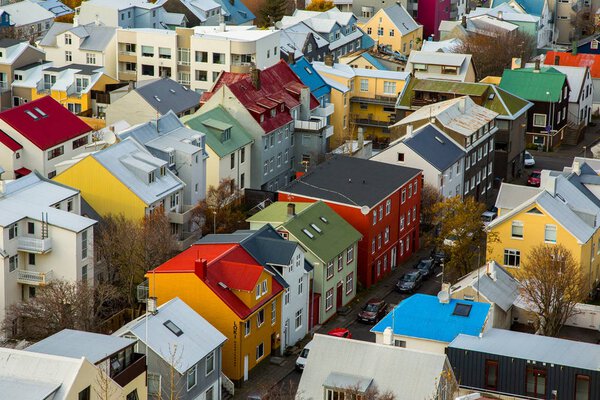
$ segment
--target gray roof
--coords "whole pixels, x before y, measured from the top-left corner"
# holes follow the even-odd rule
[[[526,201],[539,194],[544,189],[536,187],[532,187],[507,183],[503,183],[500,187],[495,206],[500,209],[507,209],[511,210],[517,207]]]
[[[486,265],[472,272],[463,278],[450,288],[453,293],[467,287],[471,287],[480,293],[491,302],[499,306],[502,310],[507,311],[511,308],[519,295],[519,282],[514,278],[502,267],[494,261],[490,261],[490,265]]]
[[[144,202],[149,205],[183,188],[185,184],[167,167],[164,177],[155,172],[155,182],[149,184],[145,179],[146,174],[156,170],[161,166],[166,165],[165,161],[153,156],[138,142],[132,138],[128,138],[122,141],[91,155],[94,158],[140,198]]]
[[[600,349],[599,345],[543,336],[492,328],[479,337],[461,334],[454,341],[450,343],[449,348],[453,348],[528,360],[596,371],[600,370]]]
[[[170,110],[174,111],[177,115],[185,111],[199,107],[201,95],[192,90],[188,89],[170,78],[158,78],[158,79],[140,82],[135,90],[140,95],[155,109],[164,115]]]
[[[116,28],[102,25],[97,25],[93,23],[84,25],[74,26],[72,24],[64,23],[54,23],[46,34],[40,41],[40,46],[56,47],[56,36],[68,31],[77,36],[84,39],[79,48],[81,50],[96,51],[100,52],[104,51],[116,34]]]
[[[443,172],[454,164],[465,155],[465,151],[459,147],[441,131],[436,126],[428,124],[420,128],[409,137],[405,137],[403,141],[406,146],[410,148],[432,165],[439,171]]]
[[[384,9],[383,10],[388,16],[392,22],[398,29],[402,35],[409,33],[417,29],[421,26],[414,20],[403,6],[398,3]]]
[[[101,361],[127,347],[135,343],[136,340],[95,333],[66,329],[61,331],[26,348],[26,351],[73,358],[79,358],[84,357],[92,363],[96,364]]]
[[[400,166],[364,159],[342,156],[335,156],[319,165],[280,191],[319,199],[333,201],[360,207],[365,205],[372,208],[421,172],[419,169]]]
[[[397,347],[355,340],[315,334],[313,339],[305,368],[302,374],[298,389],[304,399],[315,400],[323,398],[323,388],[325,384],[353,386],[357,384],[363,387],[372,388],[377,387],[380,393],[390,391],[398,399],[425,399],[434,398],[437,393],[439,377],[449,366],[445,355],[418,351]]]
[[[30,379],[7,377],[2,377],[0,377],[0,393],[7,399],[32,400],[38,400],[52,398],[50,396],[58,390],[62,383],[54,382],[45,382],[37,380],[35,376]]]
[[[223,334],[179,298],[175,297],[159,307],[157,314],[146,314],[127,324],[114,333],[113,336],[121,336],[129,334],[135,335],[139,341],[146,344],[168,364],[173,360],[172,353],[175,345],[179,351],[176,355],[178,361],[174,366],[177,371],[182,374],[209,354],[219,348],[227,339]],[[166,321],[171,321],[183,332],[180,336],[176,335],[164,325]],[[145,332],[151,332],[148,336]]]

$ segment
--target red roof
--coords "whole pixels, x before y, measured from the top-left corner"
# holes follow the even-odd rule
[[[20,177],[24,176],[28,175],[32,171],[23,167],[15,170],[14,169],[14,173],[17,175],[22,176]]]
[[[210,92],[205,92],[200,103],[205,103],[219,89],[225,84],[242,104],[250,111],[266,133],[270,132],[292,121],[290,109],[300,105],[300,89],[306,87],[285,61],[281,60],[276,64],[260,72],[260,89],[256,89],[252,83],[250,75],[226,72],[222,73]],[[319,106],[317,99],[311,94],[310,101],[310,108],[313,109]],[[276,109],[275,116],[271,116],[271,109]],[[281,110],[280,104],[285,104],[284,111]],[[260,122],[260,115],[263,115],[263,122]]]
[[[15,152],[23,148],[22,147],[22,146],[4,132],[0,130],[0,143],[4,144],[7,147],[12,151]]]
[[[195,260],[207,259],[207,276],[203,281],[210,289],[242,319],[246,318],[284,289],[276,280],[272,278],[272,294],[264,299],[252,308],[248,307],[231,289],[242,291],[253,291],[257,284],[264,269],[245,249],[238,244],[195,244],[187,250],[181,253],[150,272],[163,273],[195,273]]]
[[[82,135],[92,130],[92,128],[50,96],[44,97],[7,110],[0,113],[0,118],[40,149],[45,150]]]
[[[600,78],[600,55],[596,54],[587,54],[579,53],[574,55],[569,52],[564,52],[548,51],[544,63],[548,65],[572,66],[577,67],[589,67],[591,76],[594,78]],[[559,61],[556,65],[556,57],[558,57]]]

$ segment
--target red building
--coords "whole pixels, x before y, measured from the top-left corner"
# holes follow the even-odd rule
[[[423,25],[423,40],[427,40],[432,34],[435,40],[439,40],[439,27],[442,20],[452,20],[451,13],[452,8],[457,6],[450,0],[419,0],[418,5],[418,13],[416,18],[417,22]]]
[[[420,202],[422,185],[422,170],[351,157],[339,156],[320,164],[284,189],[279,191],[278,201],[309,202],[324,201],[361,233],[363,237],[358,245],[358,281],[365,287],[369,287],[391,272],[395,267],[410,257],[419,247]]]

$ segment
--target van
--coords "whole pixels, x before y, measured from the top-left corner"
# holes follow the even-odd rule
[[[485,226],[486,226],[490,223],[497,217],[497,213],[492,211],[486,211],[481,214],[481,219]]]
[[[296,369],[300,371],[304,369],[307,359],[310,350],[312,345],[312,341],[308,342],[310,343],[307,343],[300,353],[298,359],[297,357],[296,365]]]

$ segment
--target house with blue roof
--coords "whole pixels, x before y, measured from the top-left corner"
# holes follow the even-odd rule
[[[422,294],[416,294],[404,300],[370,330],[376,335],[376,343],[389,343],[389,335],[392,335],[392,342],[395,346],[409,349],[426,351],[445,355],[445,348],[459,335],[480,336],[488,327],[490,308],[490,304],[472,301],[454,299],[450,298],[448,292],[442,292],[437,296]]]

